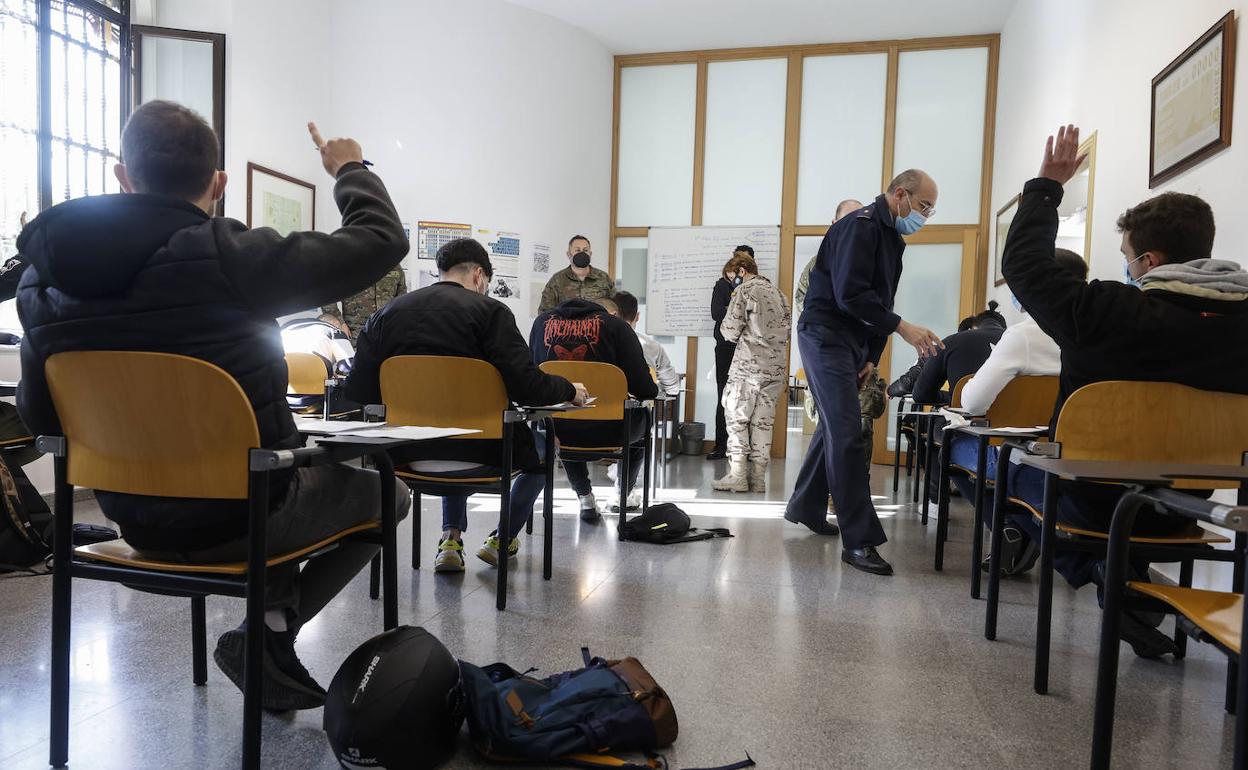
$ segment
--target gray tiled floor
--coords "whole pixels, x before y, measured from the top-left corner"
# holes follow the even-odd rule
[[[720,764],[751,754],[763,768],[1056,767],[1087,765],[1099,618],[1093,593],[1056,589],[1051,695],[1031,694],[1034,581],[1021,579],[1004,586],[998,642],[982,638],[983,603],[970,600],[968,509],[956,500],[945,572],[936,574],[930,564],[935,525],[924,528],[911,508],[891,501],[891,468],[876,467],[874,478],[890,542],[884,550],[899,571],[893,578],[876,578],[842,567],[836,540],[817,537],[778,519],[797,464],[775,464],[768,498],[709,492],[709,479],[722,465],[683,457],[675,465],[666,496],[700,517],[694,523],[731,527],[737,538],[665,547],[617,543],[608,525],[581,525],[566,489],[558,489],[554,579],[540,580],[540,549],[525,541],[506,613],[493,610],[493,572],[476,563],[461,578],[400,571],[400,620],[431,629],[461,658],[483,664],[500,660],[549,672],[577,666],[581,644],[607,656],[636,655],[670,692],[680,717],[681,737],[667,754],[674,767]],[[99,769],[237,767],[242,697],[211,663],[207,687],[190,684],[189,614],[185,602],[82,581],[75,583],[71,767]],[[1212,767],[1230,764],[1232,721],[1221,708],[1225,662],[1210,648],[1192,642],[1185,662],[1138,661],[1123,647],[1115,761],[1121,767]],[[13,770],[47,766],[48,578],[0,579],[0,769]],[[379,604],[369,601],[362,576],[301,634],[299,650],[311,671],[327,685],[340,661],[382,623]],[[320,710],[265,718],[264,765],[275,768],[337,768],[323,737]],[[209,599],[209,632],[215,635],[237,623],[241,602]],[[425,500],[424,542],[434,542],[439,519],[436,500]],[[451,767],[481,767],[466,742]],[[475,536],[484,534],[484,513],[474,516]],[[400,532],[401,564],[406,557],[407,524]],[[791,454],[800,458],[800,439],[792,434]],[[88,503],[83,519],[99,518]]]

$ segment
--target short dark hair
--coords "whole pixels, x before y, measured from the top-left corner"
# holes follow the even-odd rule
[[[986,310],[974,316],[972,328],[977,328],[983,325],[986,321],[994,323],[1003,329],[1007,327],[1006,321],[1003,315],[997,311],[999,303],[994,300],[989,300]]]
[[[1079,278],[1082,281],[1087,281],[1088,265],[1079,254],[1067,249],[1061,248],[1055,248],[1055,261],[1059,267]]]
[[[1117,229],[1125,234],[1136,256],[1151,251],[1161,254],[1165,262],[1176,263],[1208,258],[1211,254],[1215,233],[1214,217],[1210,206],[1198,196],[1175,192],[1167,192],[1135,205],[1117,219]]]
[[[483,246],[473,238],[458,238],[441,245],[436,254],[436,263],[440,273],[446,273],[463,265],[476,265],[481,267],[489,279],[493,277],[493,269],[488,254]]]
[[[751,257],[755,257],[755,251],[751,246],[747,244],[737,246],[734,250],[734,254],[739,252],[743,252]]]
[[[621,315],[618,307],[611,298],[602,297],[592,301],[604,308],[607,312],[617,316]]]
[[[958,333],[972,329],[974,327],[976,320],[976,316],[968,316],[960,321],[957,328]]]
[[[191,200],[203,195],[211,183],[219,161],[219,142],[215,132],[199,114],[184,106],[170,101],[154,100],[143,104],[132,113],[123,131],[121,159],[135,192],[169,196]]]
[[[620,291],[613,295],[612,299],[618,308],[620,316],[623,320],[631,322],[637,318],[639,313],[639,304],[637,298],[632,294],[626,291]]]
[[[583,240],[592,245],[589,239],[583,235],[577,234],[572,237],[568,242],[568,246],[571,247],[572,243],[578,240]]]

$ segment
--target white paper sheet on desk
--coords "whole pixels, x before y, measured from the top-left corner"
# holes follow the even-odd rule
[[[579,408],[580,407],[569,401],[554,404],[539,406],[530,406],[525,408],[532,411],[549,410],[567,410]],[[597,398],[592,396],[587,398],[584,406],[592,406]]]
[[[1032,434],[1038,431],[1046,431],[1048,426],[1042,426],[1020,427],[1002,427],[998,428],[994,427],[990,429],[996,432],[1018,434]]]
[[[379,427],[373,423],[368,423],[369,428],[348,431],[336,435],[348,437],[386,438],[417,440],[425,440],[479,433],[477,429],[445,428],[418,426],[399,426]]]
[[[385,423],[372,423],[361,421],[328,421],[317,418],[301,418],[296,420],[297,429],[302,433],[332,435],[365,429],[384,427]]]

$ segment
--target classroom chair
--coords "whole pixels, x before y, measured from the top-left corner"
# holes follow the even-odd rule
[[[421,546],[421,494],[440,496],[450,493],[497,494],[501,495],[498,533],[501,545],[498,566],[496,607],[505,610],[508,562],[509,501],[512,480],[519,472],[512,467],[512,437],[515,423],[533,420],[525,411],[512,405],[499,371],[487,361],[463,357],[408,355],[387,358],[380,367],[381,389],[387,424],[474,429],[480,432],[446,440],[451,441],[501,440],[502,450],[496,466],[482,466],[471,475],[399,469],[395,474],[412,490],[412,569],[419,569]],[[553,541],[553,432],[547,423],[546,452],[546,481],[543,508],[543,579],[551,580]]]
[[[1201,390],[1173,383],[1121,381],[1105,381],[1083,386],[1068,398],[1059,414],[1050,450],[1062,459],[1240,465],[1248,445],[1248,396]],[[1058,477],[1046,475],[1043,511],[1011,496],[1008,502],[1029,512],[1042,526],[1041,552],[1038,564],[1039,592],[1033,689],[1040,694],[1047,694],[1052,614],[1054,555],[1057,549],[1084,551],[1105,557],[1109,533],[1069,526],[1057,521]],[[1132,547],[1151,561],[1180,563],[1180,586],[1190,587],[1195,560],[1234,562],[1247,541],[1243,533],[1236,534],[1235,550],[1218,550],[1211,546],[1232,542],[1227,538],[1193,524],[1189,529],[1169,535],[1131,536]],[[1006,494],[994,495],[985,630],[985,638],[995,640],[1000,579],[999,557],[1005,520]],[[1007,490],[1011,454],[1017,447],[1007,440],[998,457],[996,489]],[[1178,479],[1173,486],[1177,489],[1215,489],[1240,488],[1239,482]],[[1234,569],[1232,591],[1242,592],[1243,569]],[[1175,640],[1179,658],[1185,653],[1186,636],[1176,629]]]
[[[999,437],[981,437],[978,443],[976,467],[969,468],[951,463],[950,458],[942,453],[937,520],[936,550],[934,567],[938,571],[943,569],[944,546],[948,539],[949,507],[948,478],[952,470],[963,474],[976,481],[975,496],[970,502],[973,507],[971,594],[977,600],[980,595],[984,521],[983,502],[986,489],[993,488],[993,481],[986,472],[987,450],[989,446],[1000,446],[1004,439]],[[1051,375],[1030,375],[1013,378],[997,395],[984,418],[972,420],[974,424],[993,428],[1047,425],[1052,416],[1059,388],[1059,377]],[[954,429],[946,429],[944,440],[948,441]]]
[[[899,488],[901,457],[901,442],[904,436],[906,441],[905,464],[907,476],[912,478],[913,472],[913,455],[915,440],[915,426],[916,422],[913,417],[909,420],[905,419],[906,403],[912,400],[909,395],[903,395],[897,399],[897,409],[895,431],[893,472],[893,492],[895,497],[898,492]]]
[[[335,381],[330,363],[317,354],[301,352],[289,352],[284,355],[288,371],[288,401],[294,414],[305,415],[323,414],[328,419],[340,419],[357,414],[360,410],[353,405],[345,405],[333,396],[337,389],[327,384]],[[327,399],[330,411],[326,411]]]
[[[642,513],[649,507],[649,493],[651,446],[648,437],[652,422],[650,410],[628,395],[626,376],[621,369],[609,363],[580,361],[545,361],[539,367],[546,373],[562,376],[570,381],[582,383],[595,399],[593,409],[553,416],[554,422],[579,420],[618,421],[621,427],[621,439],[619,443],[592,447],[570,446],[561,441],[558,450],[561,460],[580,462],[595,462],[601,460],[616,460],[620,463],[618,477],[620,508],[617,529],[619,539],[623,540],[623,528],[627,520],[627,481],[631,471],[628,448],[634,445],[630,435],[631,414],[637,409],[642,409],[645,416],[643,436],[640,440],[644,446],[642,489]]]
[[[395,484],[382,472],[382,524],[366,523],[347,528],[316,544],[292,552],[266,557],[266,522],[269,511],[269,473],[275,470],[334,462],[360,456],[361,450],[315,448],[277,451],[262,450],[255,415],[247,395],[227,372],[204,361],[174,354],[143,352],[86,351],[55,354],[46,363],[47,380],[64,435],[39,437],[39,448],[55,458],[55,518],[52,626],[51,716],[50,765],[63,766],[68,759],[70,678],[71,578],[120,582],[132,588],[191,599],[192,667],[194,684],[203,686],[207,677],[205,598],[208,594],[246,598],[243,768],[260,767],[262,635],[251,630],[263,628],[266,568],[306,559],[349,538],[381,542],[387,567],[387,588],[394,586]],[[235,563],[196,563],[168,562],[148,557],[119,540],[72,548],[74,486],[120,493],[178,498],[236,500],[249,502],[249,551],[247,561]],[[397,627],[396,593],[388,589],[385,598],[385,628]]]
[[[917,438],[920,443],[919,450],[919,461],[923,467],[923,472],[929,476],[926,484],[922,484],[921,524],[927,525],[929,518],[929,508],[931,500],[930,489],[930,464],[933,452],[939,452],[942,442],[937,440],[937,432],[943,440],[944,430],[937,430],[937,420],[942,419],[939,414],[941,409],[946,407],[953,410],[960,410],[962,390],[974,375],[964,375],[953,387],[948,404],[933,404],[925,405],[930,409],[925,414],[916,416]],[[917,491],[922,478],[922,473],[916,482]]]
[[[1248,699],[1248,666],[1240,665],[1242,641],[1248,629],[1242,592],[1225,592],[1126,580],[1128,559],[1132,544],[1129,536],[1137,513],[1146,506],[1198,522],[1202,521],[1234,530],[1239,536],[1248,531],[1248,509],[1224,505],[1165,488],[1128,492],[1120,501],[1114,513],[1109,533],[1104,602],[1098,660],[1091,766],[1099,770],[1110,766],[1118,668],[1121,612],[1129,596],[1150,597],[1176,615],[1176,626],[1184,635],[1212,645],[1228,658],[1226,706],[1235,716],[1233,768],[1248,767],[1248,708],[1232,709],[1231,705]],[[1248,553],[1241,538],[1234,553],[1236,569],[1243,570]]]

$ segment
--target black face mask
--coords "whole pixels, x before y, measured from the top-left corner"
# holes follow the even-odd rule
[[[571,256],[572,263],[575,267],[583,269],[590,266],[591,260],[591,255],[586,252],[577,252]]]

